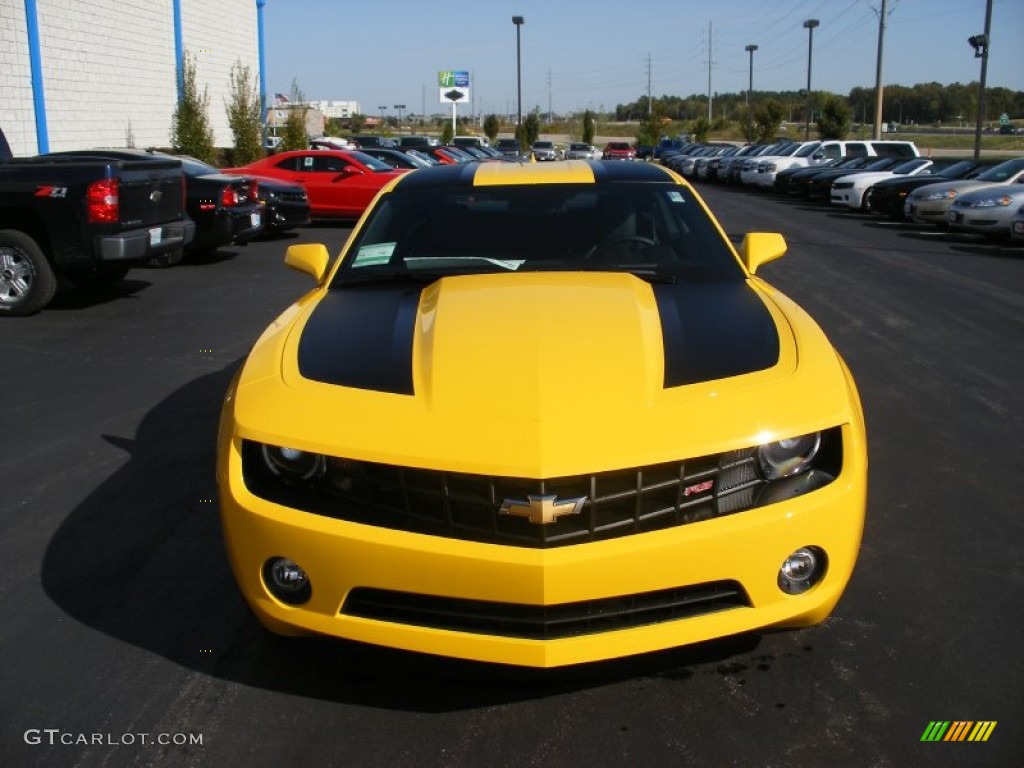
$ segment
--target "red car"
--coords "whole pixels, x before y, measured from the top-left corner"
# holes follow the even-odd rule
[[[608,142],[603,151],[603,159],[608,160],[634,160],[636,157],[636,151],[634,147],[627,142]]]
[[[355,151],[331,150],[298,150],[277,154],[238,168],[225,169],[224,173],[236,173],[271,177],[298,184],[306,190],[312,218],[358,218],[368,206],[378,191],[393,179],[407,171],[393,167],[368,155]]]

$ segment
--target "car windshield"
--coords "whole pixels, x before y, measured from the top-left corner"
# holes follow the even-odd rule
[[[214,174],[219,174],[222,172],[215,167],[191,157],[190,156],[175,156],[181,162],[183,172],[187,175],[193,177]]]
[[[903,162],[890,169],[893,174],[902,175],[908,174],[924,166],[930,165],[932,162],[925,158],[915,158],[915,159]]]
[[[349,154],[361,163],[375,172],[390,172],[394,170],[392,166],[370,155],[357,151],[351,151]]]
[[[398,188],[378,200],[332,283],[332,287],[395,280],[433,280],[441,276],[494,272],[571,271],[625,271],[653,281],[714,280],[745,280],[745,275],[723,236],[689,189],[672,183],[606,183],[596,184],[509,185],[468,188],[440,186]]]
[[[976,169],[976,164],[972,161],[964,160],[944,168],[933,175],[933,177],[938,177],[958,179]]]
[[[1024,169],[1024,159],[1016,159],[1006,161],[995,166],[977,177],[978,180],[983,181],[1002,182],[1006,181],[1012,176]]]
[[[810,144],[804,145],[800,150],[795,153],[794,157],[807,157],[813,154],[820,146],[820,142],[813,142]]]

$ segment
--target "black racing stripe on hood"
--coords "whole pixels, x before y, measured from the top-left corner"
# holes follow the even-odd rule
[[[730,377],[766,369],[776,364],[779,358],[780,346],[777,328],[771,315],[761,299],[745,282],[697,282],[672,285],[654,285],[654,292],[662,324],[665,367],[664,384],[666,388]]]
[[[397,286],[364,286],[329,291],[313,312],[302,333],[298,349],[298,366],[302,377],[325,383],[377,391],[413,395],[412,352],[417,310],[423,286],[405,284]]]

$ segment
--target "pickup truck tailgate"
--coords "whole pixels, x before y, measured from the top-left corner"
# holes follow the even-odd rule
[[[183,179],[179,162],[154,159],[123,163],[120,175],[119,198],[121,224],[126,227],[142,227],[182,218],[184,214],[184,196]]]

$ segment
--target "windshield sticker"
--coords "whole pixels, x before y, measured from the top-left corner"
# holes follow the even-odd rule
[[[390,260],[397,243],[392,242],[361,246],[353,264],[354,267],[387,264]]]
[[[668,192],[668,197],[670,202],[677,203],[683,203],[684,199],[681,193],[673,190]]]

